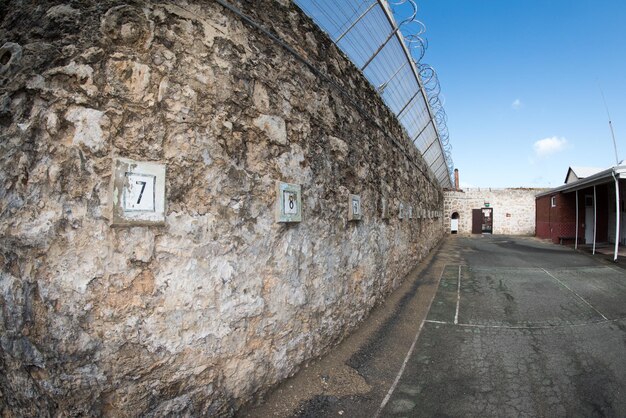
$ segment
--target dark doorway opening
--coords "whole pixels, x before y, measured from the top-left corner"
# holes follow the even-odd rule
[[[478,234],[486,233],[490,234],[493,233],[493,208],[483,208],[479,209],[472,209],[472,234]]]

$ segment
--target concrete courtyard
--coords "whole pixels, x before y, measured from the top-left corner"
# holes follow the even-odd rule
[[[325,358],[307,368],[269,395],[264,405],[242,412],[247,416],[386,416],[397,417],[420,416],[546,416],[626,416],[626,273],[618,266],[576,251],[530,238],[497,236],[457,237],[452,235],[432,256],[427,266],[410,278],[398,297],[390,297],[390,305],[373,312],[362,328]],[[349,369],[357,377],[345,378],[350,373],[335,373],[339,369]]]
[[[486,237],[477,239],[459,239],[466,265],[445,265],[437,293],[414,352],[391,398],[381,416],[626,416],[626,318],[626,274],[617,267],[599,263],[588,256],[532,240]]]

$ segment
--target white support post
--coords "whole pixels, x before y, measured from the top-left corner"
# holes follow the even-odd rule
[[[619,246],[620,224],[620,211],[619,188],[619,181],[615,174],[614,170],[612,174],[615,182],[616,206],[616,222],[615,239],[614,258],[614,262],[617,262],[618,252]]]
[[[595,255],[596,241],[596,237],[597,221],[596,216],[597,216],[596,195],[596,187],[594,184],[594,193],[593,198],[594,208],[594,212],[593,241],[593,245],[592,254]]]
[[[579,209],[578,190],[576,190],[576,212],[575,231],[575,249],[579,248],[578,247],[578,239],[579,213]]]

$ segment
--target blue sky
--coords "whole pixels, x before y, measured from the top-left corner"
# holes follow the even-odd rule
[[[465,187],[554,187],[562,184],[569,166],[608,167],[616,162],[606,113],[599,87],[603,89],[611,116],[616,137],[619,160],[626,159],[626,0],[593,1],[504,0],[418,0],[418,18],[426,25],[429,47],[422,61],[431,65],[437,70],[445,102],[455,167],[460,170],[461,184]]]

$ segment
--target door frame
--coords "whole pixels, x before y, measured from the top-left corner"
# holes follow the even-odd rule
[[[489,207],[485,207],[477,209],[472,209],[472,234],[482,234],[486,233],[493,234],[493,208]],[[490,215],[490,221],[489,223],[490,229],[486,228],[487,223],[485,221],[485,211],[488,211]]]

